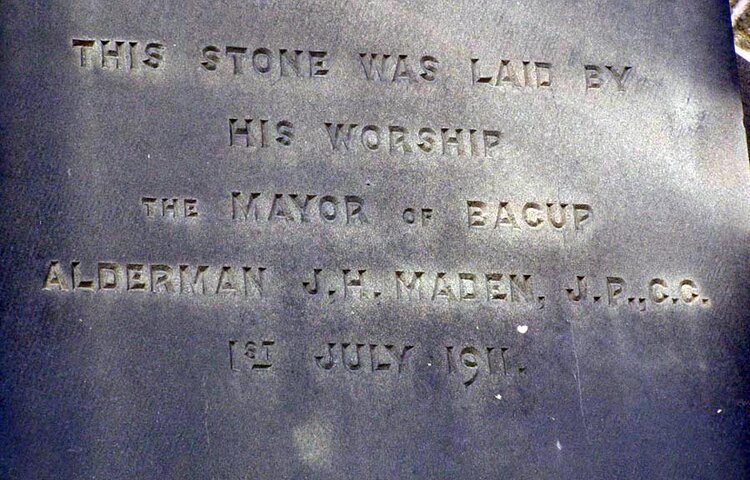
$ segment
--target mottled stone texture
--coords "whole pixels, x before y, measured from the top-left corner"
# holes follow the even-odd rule
[[[724,0],[343,1],[6,0],[1,10],[0,102],[0,477],[10,479],[246,479],[291,478],[736,479],[748,476],[748,320],[750,309],[748,166],[728,7]],[[368,70],[384,61],[386,81],[366,79]],[[352,129],[352,144],[336,143]]]

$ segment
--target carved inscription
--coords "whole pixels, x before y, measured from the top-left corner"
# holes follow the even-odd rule
[[[267,119],[262,119],[245,117],[243,118],[229,118],[229,133],[228,137],[230,146],[250,148],[267,148],[271,146],[280,146],[287,147],[291,145],[294,138],[294,126],[289,120],[282,120],[274,122]]]
[[[592,217],[592,209],[590,205],[579,203],[545,202],[534,202],[516,203],[507,201],[489,202],[474,200],[466,201],[467,207],[468,226],[472,229],[490,229],[494,230],[506,228],[518,230],[524,228],[562,230],[567,227],[577,230],[582,230],[584,226]]]
[[[395,55],[378,53],[359,53],[360,61],[364,75],[367,80],[389,83],[407,82],[409,83],[434,82],[437,78],[440,63],[436,57],[431,55],[424,55],[416,60],[404,54]]]
[[[495,156],[501,140],[501,131],[494,130],[460,127],[444,127],[385,125],[346,123],[324,123],[332,151],[337,152],[358,151],[383,152],[393,155],[424,154],[437,154],[446,156],[491,157]]]
[[[341,196],[313,194],[281,193],[265,194],[261,192],[236,192],[231,193],[232,213],[232,218],[238,221],[260,223],[270,222],[293,223],[318,223],[352,225],[368,224],[369,220],[365,210],[365,202],[362,197],[355,195],[347,195]]]
[[[432,208],[415,208],[409,207],[404,210],[402,214],[402,218],[405,223],[411,225],[429,226],[432,223],[434,212]]]
[[[464,346],[446,346],[446,362],[448,373],[456,374],[460,376],[463,384],[467,387],[473,384],[481,375],[490,376],[500,375],[505,376],[522,375],[526,373],[526,368],[515,364],[509,360],[508,355],[509,347],[480,347],[472,345]]]
[[[360,341],[330,341],[313,349],[311,356],[301,357],[299,349],[294,349],[288,357],[290,362],[306,364],[319,374],[337,378],[346,378],[352,375],[362,375],[372,377],[396,377],[419,374],[424,369],[438,371],[465,388],[484,381],[511,381],[527,376],[528,370],[509,346],[484,346],[472,344],[461,344],[438,346],[413,343],[387,343]],[[239,374],[268,371],[273,368],[290,368],[293,364],[276,364],[272,358],[277,343],[272,340],[251,340],[247,341],[229,340],[228,345],[228,365],[231,372]]]
[[[170,219],[183,218],[194,218],[199,216],[198,205],[197,199],[191,198],[171,198],[141,197],[141,203],[144,208],[145,216],[151,218],[166,218]]]
[[[680,304],[689,305],[709,306],[711,301],[708,297],[703,296],[696,282],[688,277],[669,282],[662,278],[653,278],[648,283],[647,292],[636,293],[626,280],[617,276],[608,276],[604,279],[599,281],[599,289],[592,294],[590,286],[592,282],[590,278],[585,276],[576,276],[573,286],[565,289],[568,299],[576,304],[595,303],[602,303],[612,307],[620,305],[627,305],[632,306],[642,311],[646,309],[647,304],[652,304],[656,306],[663,306]]]
[[[712,302],[703,292],[697,281],[691,278],[655,277],[645,283],[630,282],[620,276],[612,275],[602,277],[579,275],[574,277],[570,284],[551,289],[539,287],[550,282],[537,274],[526,273],[409,270],[403,269],[387,271],[364,268],[332,269],[315,268],[303,273],[295,273],[289,278],[292,294],[315,300],[325,306],[341,302],[387,302],[396,305],[419,303],[439,305],[452,303],[504,305],[531,310],[544,309],[549,302],[571,302],[583,306],[602,306],[612,308],[629,308],[642,311],[652,308],[679,307],[710,307]],[[64,265],[56,259],[47,265],[42,287],[46,291],[67,293],[78,292],[135,292],[189,296],[198,295],[234,296],[261,299],[270,296],[290,293],[269,292],[266,286],[268,268],[233,265],[192,265],[182,264],[97,262],[86,266],[77,260]]]
[[[452,79],[464,79],[477,88],[489,88],[501,90],[542,91],[555,89],[559,74],[555,64],[567,64],[566,59],[555,63],[549,60],[494,57],[484,58],[473,57],[460,61],[460,71],[448,72],[438,53],[413,54],[402,52],[364,51],[331,51],[312,47],[300,48],[256,45],[203,43],[196,46],[184,47],[173,44],[173,48],[187,48],[202,73],[227,78],[247,78],[251,80],[312,79],[319,81],[332,80],[340,76],[339,70],[358,70],[363,81],[386,85],[418,87]],[[82,36],[71,39],[71,45],[76,53],[75,61],[82,68],[128,71],[145,70],[163,70],[167,61],[165,41],[101,39]],[[575,71],[580,77],[582,90],[622,94],[630,88],[635,69],[632,65],[622,65],[586,63],[577,67]],[[563,70],[570,70],[570,64]]]
[[[371,344],[353,342],[341,343],[334,342],[325,344],[320,354],[314,355],[315,363],[318,368],[325,370],[342,369],[351,371],[362,370],[372,372],[389,372],[392,368],[394,373],[401,373],[406,366],[407,356],[415,346],[411,345],[395,346],[391,344]]]
[[[212,296],[211,302],[251,301],[254,306],[295,305],[333,315],[355,310],[444,312],[483,313],[490,333],[513,324],[512,337],[451,337],[437,343],[347,338],[341,332],[339,319],[332,320],[333,337],[322,320],[315,344],[293,348],[276,338],[255,334],[218,341],[233,378],[269,379],[279,370],[304,367],[318,382],[332,382],[359,377],[385,383],[422,373],[439,372],[454,389],[464,392],[483,384],[521,382],[529,374],[523,354],[530,327],[515,320],[547,322],[549,312],[589,309],[608,312],[696,311],[711,308],[715,291],[689,275],[660,271],[635,279],[610,271],[545,274],[544,259],[530,262],[502,249],[524,235],[524,249],[534,241],[587,242],[612,218],[585,199],[553,198],[526,192],[508,196],[483,189],[446,188],[427,195],[417,187],[402,197],[373,187],[367,162],[387,162],[392,178],[398,181],[401,165],[456,168],[456,173],[484,174],[505,168],[511,152],[522,150],[525,126],[513,112],[534,103],[557,112],[556,93],[575,95],[582,105],[613,94],[625,102],[636,88],[654,88],[632,64],[614,64],[604,59],[577,61],[536,50],[512,58],[499,51],[451,59],[437,48],[414,52],[381,48],[377,45],[255,45],[235,39],[226,44],[203,38],[184,46],[162,41],[91,38],[82,34],[64,46],[71,59],[67,68],[94,81],[111,82],[121,71],[118,82],[155,82],[182,74],[196,77],[208,88],[221,83],[276,93],[211,114],[205,147],[248,168],[241,184],[221,185],[225,192],[216,203],[201,191],[175,195],[175,191],[146,191],[128,200],[144,222],[177,232],[186,225],[199,230],[218,218],[248,237],[280,231],[278,248],[284,250],[298,234],[321,230],[336,241],[366,235],[403,235],[413,243],[449,241],[451,245],[487,244],[486,258],[478,259],[467,247],[465,264],[448,255],[444,265],[420,258],[398,259],[398,249],[388,253],[391,266],[357,264],[357,242],[336,244],[336,255],[310,259],[302,266],[297,258],[266,267],[236,258],[231,264],[211,263],[89,261],[45,259],[41,288],[49,298],[66,295],[153,294],[154,302],[176,297],[192,303],[198,296]],[[287,90],[272,90],[283,82],[284,87],[328,91],[341,84],[350,92],[409,93],[420,100],[453,89],[473,98],[460,99],[467,115],[445,118],[439,108],[424,120],[409,120],[410,115],[378,115],[377,103],[367,97],[354,98],[368,116],[358,118],[328,107],[318,116],[296,112]],[[358,186],[306,186],[279,168],[273,186],[258,181],[256,165],[286,167],[289,153],[349,167]],[[471,120],[473,105],[505,101],[498,123]],[[368,325],[367,335],[377,335],[377,325]],[[608,108],[611,102],[601,101],[597,107]],[[548,193],[558,185],[543,185]]]
[[[338,226],[369,226],[373,220],[372,204],[359,195],[340,195],[316,193],[286,193],[245,190],[229,192],[229,217],[237,223],[270,224],[276,223],[297,224],[320,223]],[[564,231],[568,230],[583,231],[593,219],[593,207],[587,204],[552,201],[541,202],[468,200],[464,202],[466,214],[463,220],[470,230],[503,231],[515,231],[522,232],[538,230]],[[205,214],[197,199],[189,197],[172,197],[142,196],[140,201],[142,212],[148,218],[175,220],[180,219],[195,219]],[[400,220],[408,226],[431,227],[437,219],[434,208],[421,208],[409,207],[400,212]],[[446,221],[451,220],[443,216],[441,220]],[[390,212],[395,216],[398,212]]]
[[[272,340],[248,341],[229,340],[228,344],[229,350],[229,369],[235,372],[239,372],[247,370],[252,371],[258,370],[262,371],[270,369],[273,365],[271,357],[271,349],[274,348],[276,342]]]
[[[101,292],[170,294],[177,295],[231,295],[261,298],[264,293],[264,281],[266,268],[260,267],[221,265],[221,266],[153,263],[134,263],[98,262],[94,265],[86,266],[77,261],[72,261],[68,269],[60,261],[54,260],[49,263],[43,285],[44,290],[63,292]]]
[[[327,76],[329,72],[331,58],[327,52],[322,50],[271,49],[266,47],[228,46],[208,45],[200,49],[202,58],[200,64],[203,69],[210,72],[219,72],[225,70],[236,76],[253,75],[281,78],[286,77],[319,78]]]
[[[626,84],[632,75],[633,69],[631,66],[624,66],[619,68],[611,65],[595,65],[591,64],[584,67],[586,82],[586,90],[601,90],[605,88],[623,93],[626,89]]]
[[[552,84],[552,64],[548,62],[530,61],[522,61],[506,59],[502,59],[492,68],[486,66],[484,71],[489,71],[489,74],[483,74],[481,61],[477,58],[471,58],[472,84],[494,87],[528,88],[535,89],[549,88]]]
[[[461,272],[456,273],[446,272],[436,272],[410,271],[396,270],[395,275],[395,284],[396,296],[400,301],[409,302],[426,300],[433,301],[494,301],[518,303],[531,302],[544,303],[544,297],[536,297],[534,293],[532,275],[520,274]]]
[[[121,40],[74,38],[72,42],[72,47],[79,51],[79,67],[108,70],[116,70],[129,72],[139,70],[156,70],[163,66],[165,47],[163,42],[144,42],[132,40]]]

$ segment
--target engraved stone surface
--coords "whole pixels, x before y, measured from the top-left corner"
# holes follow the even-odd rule
[[[744,478],[748,473],[750,184],[728,5],[723,1],[344,1],[32,1],[7,0],[2,7],[2,61],[0,65],[1,187],[0,350],[0,478],[71,479],[460,478],[465,479]]]

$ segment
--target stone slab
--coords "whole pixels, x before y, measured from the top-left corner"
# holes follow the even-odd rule
[[[723,1],[342,1],[6,1],[2,10],[0,275],[1,477],[13,479],[150,478],[252,479],[263,478],[473,478],[478,479],[741,478],[748,474],[749,177],[728,7]]]

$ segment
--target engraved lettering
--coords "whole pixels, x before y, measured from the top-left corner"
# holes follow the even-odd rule
[[[607,289],[608,299],[609,305],[617,305],[619,299],[623,294],[625,285],[625,281],[619,277],[607,277]]]
[[[50,290],[69,291],[70,289],[65,279],[65,276],[62,271],[59,261],[52,261],[49,266],[47,272],[43,287],[46,290]]]
[[[396,271],[395,273],[397,282],[396,285],[397,298],[400,300],[405,298],[408,301],[412,300],[412,294],[415,294],[417,300],[422,300],[421,278],[425,273],[417,271],[412,273],[401,271]],[[410,280],[406,280],[407,274],[409,279]]]
[[[337,152],[345,152],[363,149],[368,152],[383,152],[392,155],[412,155],[416,153],[432,153],[456,157],[468,156],[473,157],[497,157],[503,134],[498,130],[466,128],[451,128],[409,127],[401,125],[389,125],[383,126],[368,124],[361,126],[355,123],[340,123],[326,122],[324,125],[332,151]]]
[[[535,90],[548,88],[552,86],[552,64],[548,62],[522,60],[500,59],[495,69],[482,69],[482,61],[478,58],[470,58],[472,85],[486,85],[494,88],[509,87],[507,88]]]
[[[401,54],[395,55],[375,53],[359,53],[359,59],[365,78],[370,81],[390,82],[395,83],[403,82],[407,83],[434,82],[437,77],[440,61],[433,55],[424,55],[415,62],[407,55]],[[414,64],[419,65],[416,69]]]
[[[43,286],[45,290],[66,292],[82,290],[87,292],[110,291],[122,293],[139,292],[147,292],[164,295],[207,295],[230,294],[256,298],[262,298],[265,293],[265,267],[234,266],[226,265],[221,266],[197,265],[171,265],[163,263],[152,263],[130,262],[126,263],[100,262],[95,264],[96,277],[88,279],[83,277],[84,266],[78,261],[70,262],[70,269],[67,273],[59,261],[52,261],[48,267]]]
[[[527,229],[538,230],[550,230],[561,231],[568,225],[576,230],[583,230],[585,225],[592,220],[592,209],[589,205],[576,203],[572,205],[566,202],[548,202],[544,203],[531,201],[522,204],[508,201],[490,202],[479,200],[466,200],[467,224],[470,229],[501,230],[510,230],[519,231]]]

